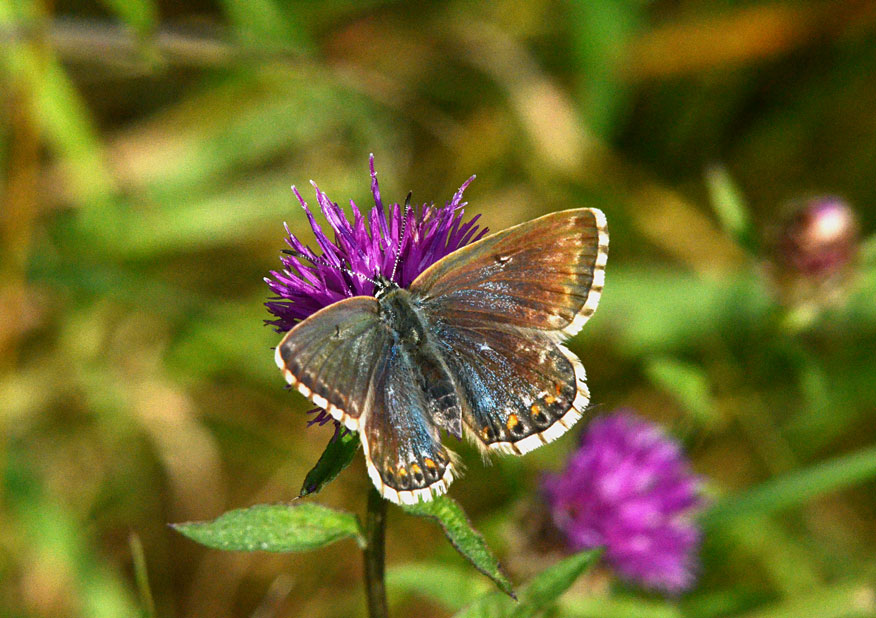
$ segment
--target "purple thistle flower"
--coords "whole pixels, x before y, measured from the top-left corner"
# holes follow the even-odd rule
[[[700,481],[692,472],[679,446],[657,426],[627,411],[620,412],[594,420],[583,435],[580,447],[570,460],[564,472],[546,478],[543,487],[555,525],[563,532],[571,548],[575,550],[604,547],[607,562],[624,578],[650,588],[677,594],[690,587],[695,579],[696,552],[701,537],[690,516],[703,505],[699,492]]]
[[[368,222],[351,199],[352,223],[338,204],[334,203],[312,182],[320,209],[334,232],[334,241],[326,235],[297,189],[293,190],[308,218],[321,252],[317,254],[305,245],[286,228],[288,244],[295,253],[305,256],[303,260],[291,255],[282,255],[283,271],[271,271],[265,281],[276,297],[265,303],[267,308],[277,319],[267,321],[280,333],[288,331],[297,323],[322,308],[348,297],[359,295],[373,295],[373,284],[366,279],[352,275],[339,269],[345,268],[373,279],[378,273],[389,278],[395,264],[405,211],[404,206],[397,203],[390,205],[388,216],[382,202],[372,154],[370,160],[371,188],[375,205],[368,214]],[[428,204],[411,210],[402,242],[399,267],[393,280],[401,287],[406,287],[430,265],[463,246],[481,238],[488,231],[477,226],[478,215],[463,224],[464,212],[463,192],[475,177],[471,176],[443,208]]]
[[[329,238],[294,185],[293,191],[305,212],[321,252],[314,252],[291,233],[286,224],[287,243],[294,253],[281,256],[283,270],[271,271],[265,281],[275,296],[265,303],[268,310],[276,319],[265,321],[281,333],[288,331],[297,323],[319,310],[345,298],[360,295],[373,295],[374,284],[345,270],[373,279],[379,274],[389,278],[393,273],[397,253],[402,254],[393,281],[402,287],[408,287],[417,276],[432,264],[461,247],[481,238],[488,230],[477,225],[478,215],[464,223],[463,192],[475,177],[469,177],[443,208],[428,204],[412,209],[404,226],[405,207],[397,203],[391,204],[387,213],[382,201],[372,154],[370,158],[371,189],[375,205],[365,217],[351,199],[352,223],[338,203],[333,202],[312,182],[320,209],[334,234],[334,239]],[[315,409],[316,416],[307,424],[327,423],[332,418],[322,410]],[[399,248],[399,240],[404,227],[405,231]]]

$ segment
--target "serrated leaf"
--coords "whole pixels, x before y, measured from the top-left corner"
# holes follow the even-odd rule
[[[350,464],[360,444],[358,434],[340,429],[334,433],[327,446],[314,467],[307,474],[299,494],[299,498],[318,492],[326,485],[337,477],[339,473]]]
[[[341,539],[354,538],[361,547],[365,542],[358,519],[352,514],[335,510],[316,504],[275,504],[271,505],[259,505],[249,508],[230,511],[211,521],[172,524],[173,528],[187,537],[208,547],[229,551],[256,551],[287,552],[306,551],[319,548]]]
[[[407,505],[402,507],[407,513],[434,520],[440,524],[452,545],[479,571],[493,580],[500,589],[511,597],[516,597],[511,583],[504,573],[500,564],[487,545],[481,534],[474,529],[463,510],[457,503],[447,496],[440,496],[429,502]]]
[[[601,550],[591,550],[576,554],[550,567],[534,577],[521,591],[519,603],[515,603],[494,592],[483,597],[456,614],[456,618],[530,618],[555,603],[559,598],[574,582],[582,574],[596,562],[601,554]]]

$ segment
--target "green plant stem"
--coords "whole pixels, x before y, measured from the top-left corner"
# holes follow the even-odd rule
[[[365,531],[367,544],[364,550],[364,565],[368,612],[369,618],[388,618],[385,582],[385,538],[386,502],[372,486],[368,495]]]

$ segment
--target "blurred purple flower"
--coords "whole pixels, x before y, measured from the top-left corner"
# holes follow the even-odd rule
[[[699,492],[700,481],[692,472],[679,446],[657,426],[627,411],[594,420],[583,435],[581,445],[562,473],[545,478],[543,487],[555,525],[563,532],[573,550],[604,547],[607,562],[624,578],[650,588],[676,594],[690,587],[695,579],[696,553],[701,535],[690,516],[703,505]]]
[[[283,270],[271,271],[265,281],[275,296],[265,303],[268,310],[276,319],[265,321],[281,333],[288,331],[297,323],[322,308],[348,297],[359,295],[373,295],[374,287],[368,280],[349,274],[343,268],[373,279],[378,273],[388,278],[393,274],[406,207],[397,203],[391,204],[387,213],[382,201],[374,165],[374,158],[370,156],[371,189],[375,205],[367,214],[368,221],[351,199],[352,223],[338,204],[334,203],[312,182],[320,209],[335,235],[333,240],[326,235],[297,189],[293,185],[293,190],[306,214],[321,252],[317,254],[303,243],[286,228],[286,241],[293,253],[281,255]],[[464,223],[463,192],[475,177],[471,176],[442,208],[427,203],[410,211],[400,249],[401,257],[394,279],[401,287],[408,287],[417,276],[433,263],[463,246],[481,238],[488,231],[477,226],[478,215]],[[309,424],[323,424],[332,418],[318,408]]]

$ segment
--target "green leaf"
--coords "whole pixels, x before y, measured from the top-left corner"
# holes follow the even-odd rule
[[[141,539],[136,533],[132,532],[129,536],[129,545],[131,552],[133,563],[135,579],[140,596],[140,600],[142,608],[142,618],[154,618],[156,615],[155,605],[149,582],[145,553]]]
[[[716,166],[706,170],[706,183],[710,195],[712,206],[718,216],[725,231],[732,236],[738,244],[752,254],[757,255],[759,249],[746,204],[741,192],[724,167]]]
[[[429,502],[407,505],[402,507],[407,513],[431,519],[440,524],[452,545],[483,574],[491,578],[501,590],[511,597],[515,596],[511,583],[502,570],[501,566],[485,542],[481,534],[474,529],[463,510],[457,503],[447,496],[440,496]]]
[[[645,368],[646,374],[653,383],[675,397],[682,405],[701,425],[711,426],[718,420],[714,412],[714,404],[711,396],[709,380],[701,366],[683,362],[667,357],[663,357],[649,361]]]
[[[876,477],[876,446],[802,470],[793,472],[766,482],[742,494],[728,498],[720,502],[704,515],[703,523],[712,526],[729,518],[755,514],[765,514],[800,505],[823,494],[839,490]]]
[[[358,433],[337,429],[316,464],[307,474],[299,494],[299,498],[318,492],[326,485],[337,477],[340,472],[350,464],[360,444]]]
[[[363,547],[365,543],[359,522],[355,515],[335,510],[316,504],[273,504],[229,511],[213,521],[172,524],[173,528],[193,540],[209,547],[229,551],[260,551],[283,552],[305,551],[319,548],[340,539],[353,538]]]
[[[462,564],[448,564],[436,562],[420,562],[393,566],[387,568],[386,581],[388,590],[397,595],[408,594],[434,601],[450,611],[457,611],[484,595],[494,591],[491,584],[482,578],[472,576],[470,569]],[[500,598],[505,599],[504,594],[496,593]]]
[[[559,598],[574,582],[582,574],[596,562],[601,554],[601,550],[592,550],[576,554],[548,568],[533,578],[520,593],[520,601],[515,603],[494,593],[485,596],[456,614],[456,618],[480,618],[488,616],[492,618],[527,618],[535,615],[555,603]]]
[[[102,0],[103,4],[112,11],[120,18],[131,28],[139,34],[144,35],[152,31],[156,25],[158,12],[156,5],[152,0]]]

